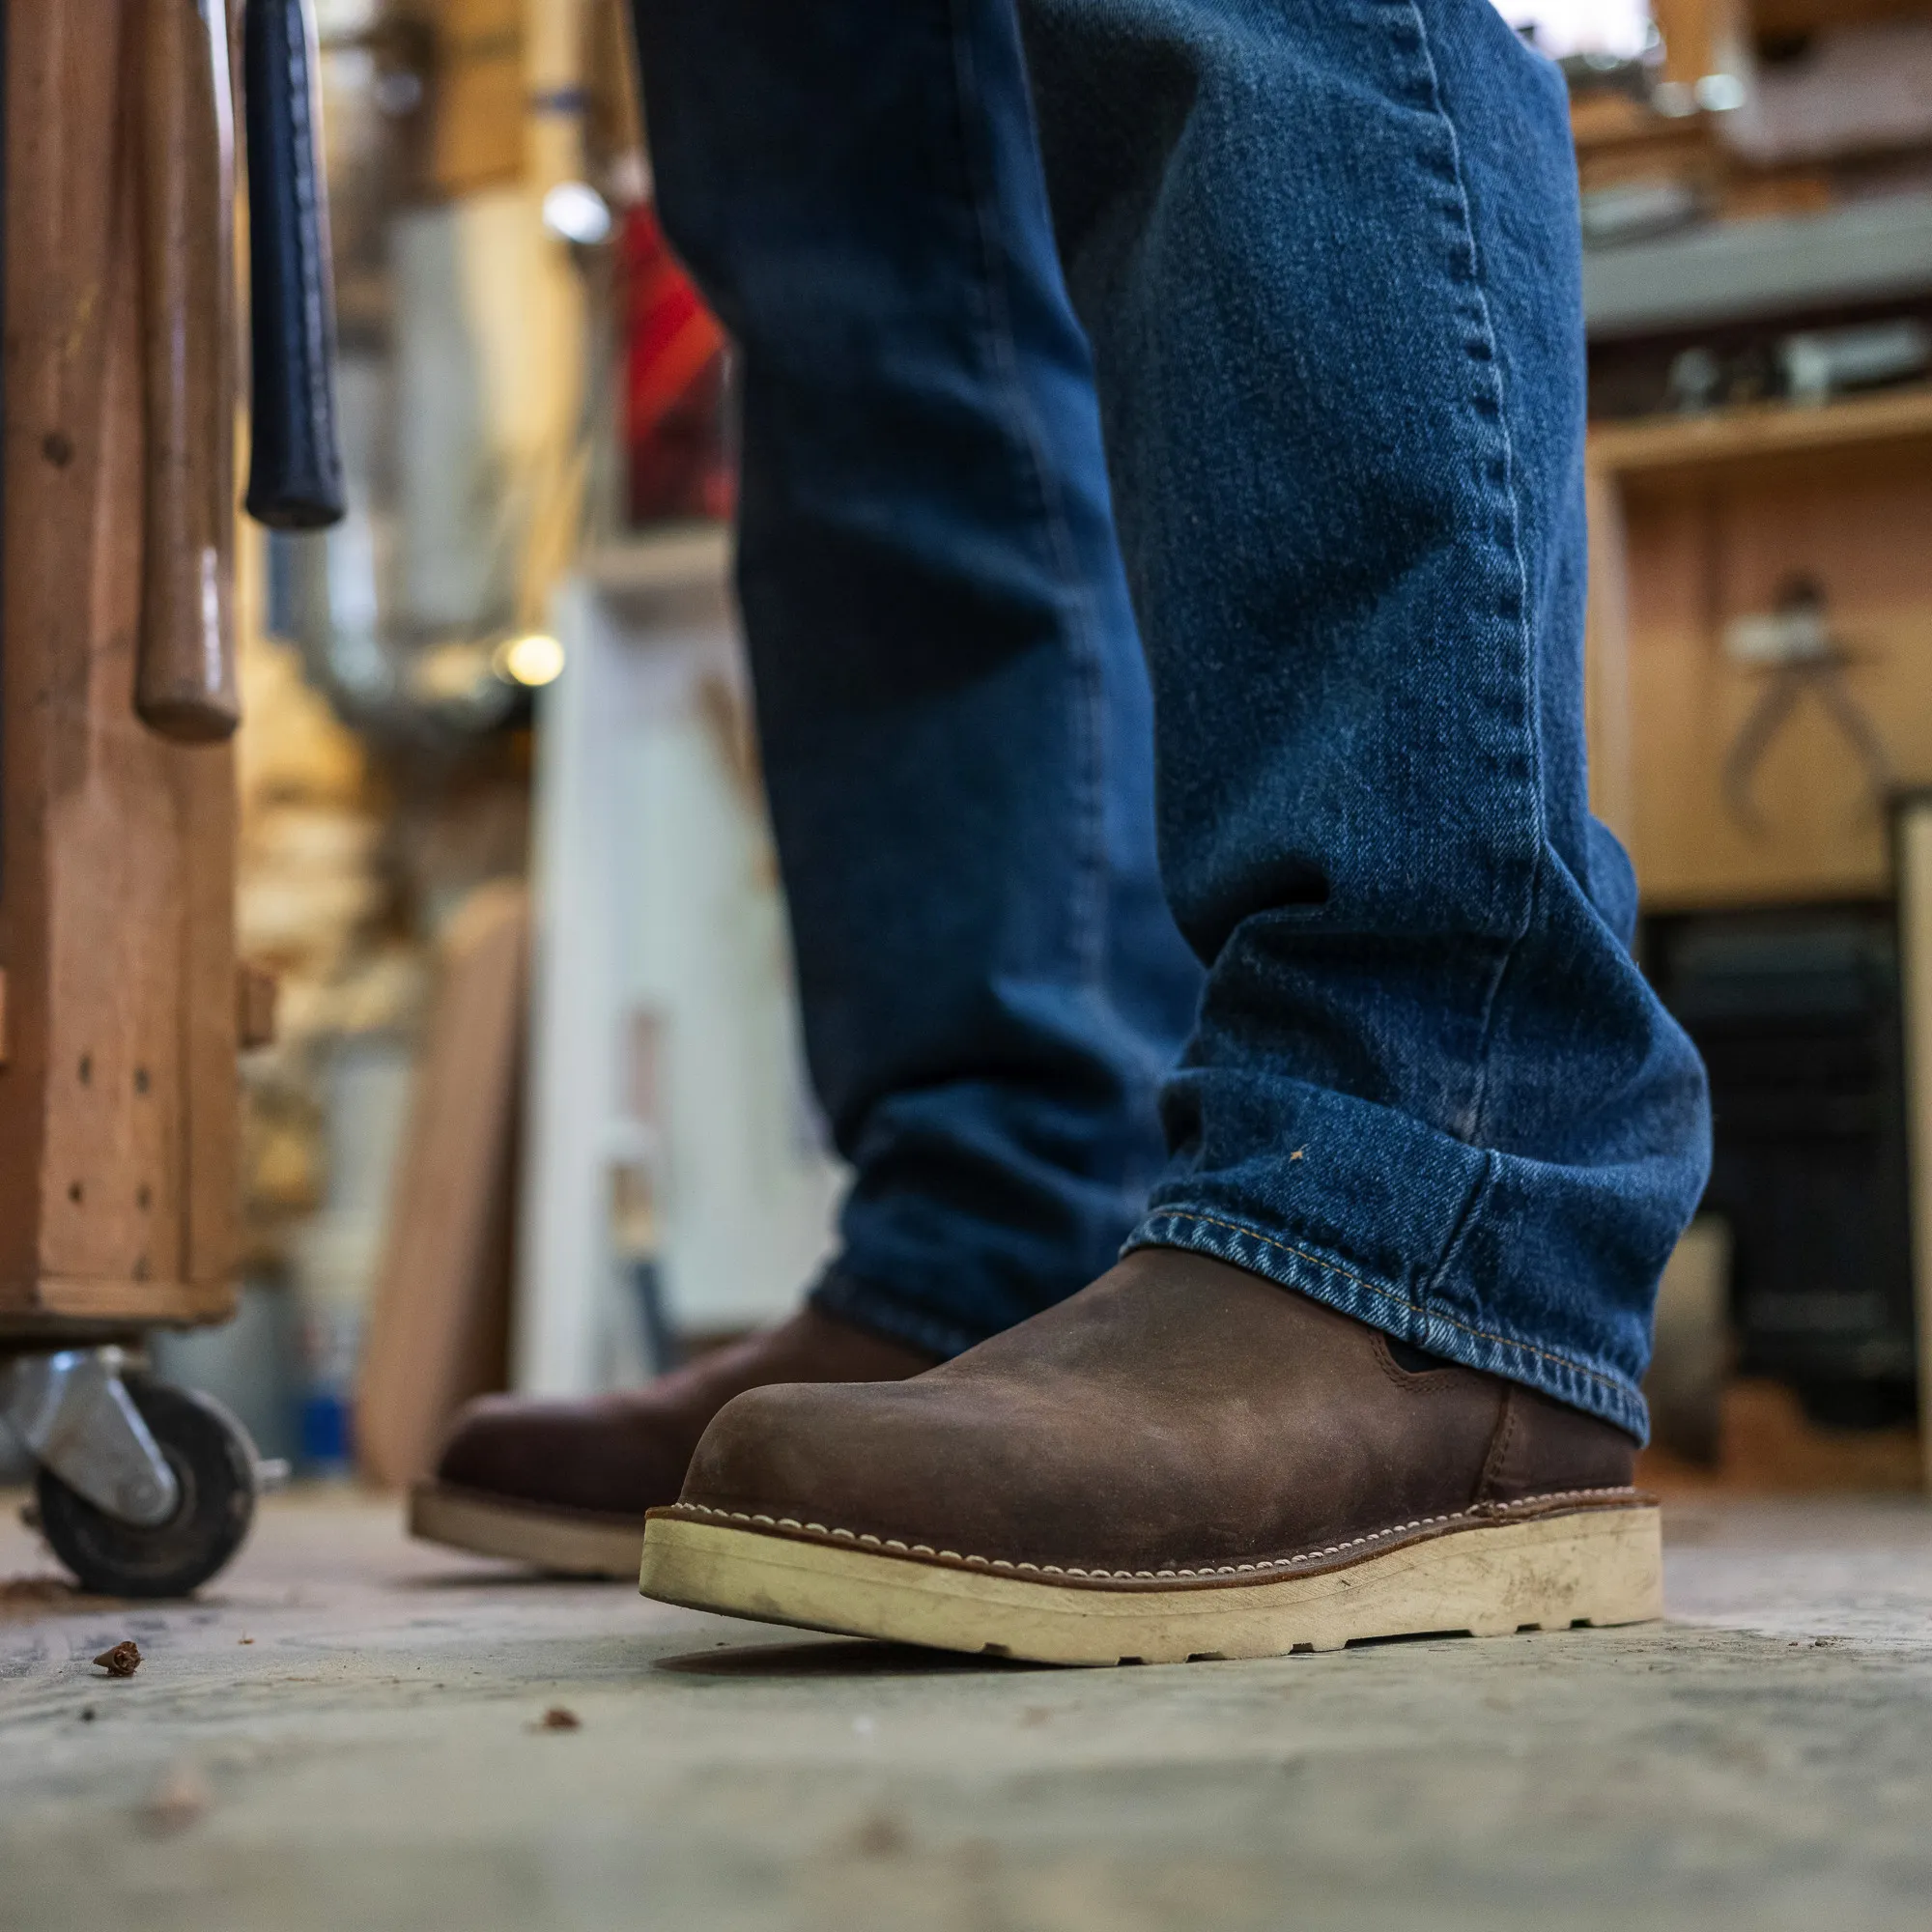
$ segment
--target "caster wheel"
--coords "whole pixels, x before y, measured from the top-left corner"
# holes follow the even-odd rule
[[[40,1526],[49,1545],[87,1591],[124,1597],[161,1598],[186,1595],[221,1569],[238,1550],[251,1523],[256,1494],[254,1448],[242,1425],[210,1397],[131,1376],[125,1385],[172,1468],[182,1492],[174,1516],[155,1527],[139,1527],[109,1516],[43,1466],[37,1480]]]

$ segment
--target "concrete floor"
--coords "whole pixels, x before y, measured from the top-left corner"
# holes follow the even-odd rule
[[[1863,1929],[1932,1923],[1932,1512],[1910,1502],[1681,1507],[1671,1520],[1670,1624],[1629,1632],[1398,1643],[1272,1662],[1077,1673],[956,1661],[729,1623],[644,1604],[627,1589],[537,1582],[405,1543],[390,1507],[327,1493],[271,1501],[244,1556],[196,1604],[133,1608],[0,1586],[0,1927],[304,1932],[304,1928],[938,1928],[938,1932],[1155,1932],[1155,1928],[1636,1926]],[[48,1575],[49,1561],[7,1512],[0,1578]],[[87,1660],[130,1634],[147,1657],[134,1678],[107,1682]],[[541,1727],[553,1705],[576,1715],[577,1729]]]

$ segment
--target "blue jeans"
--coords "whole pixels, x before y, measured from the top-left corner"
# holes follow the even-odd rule
[[[740,345],[745,384],[740,583],[814,1080],[855,1179],[820,1303],[867,1326],[950,1352],[1026,1316],[1101,1271],[1121,1243],[1196,1249],[1258,1272],[1445,1357],[1520,1380],[1639,1434],[1654,1284],[1706,1176],[1709,1116],[1701,1065],[1632,963],[1634,884],[1621,848],[1586,810],[1581,710],[1583,365],[1575,178],[1562,83],[1483,0],[638,0],[648,118],[665,223]]]

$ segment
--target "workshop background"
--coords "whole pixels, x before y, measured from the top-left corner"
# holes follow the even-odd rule
[[[839,1181],[801,1069],[785,935],[727,589],[732,471],[730,347],[670,258],[653,216],[624,15],[613,0],[325,0],[319,18],[350,515],[327,534],[242,533],[240,950],[277,985],[272,1040],[244,1054],[245,1291],[234,1323],[156,1341],[162,1373],[216,1393],[299,1475],[406,1484],[462,1397],[491,1385],[572,1392],[622,1384],[785,1311],[824,1252]],[[1672,1265],[1661,1308],[1648,1481],[1675,1490],[1909,1490],[1928,1480],[1917,1413],[1932,1303],[1932,3],[1916,0],[1513,0],[1503,8],[1568,73],[1583,193],[1591,403],[1590,728],[1596,808],[1631,847],[1643,892],[1642,962],[1711,1062],[1718,1158],[1704,1210]]]
[[[1710,1061],[1718,1145],[1710,1191],[1662,1285],[1643,1484],[1663,1493],[1663,1620],[1118,1670],[1059,1670],[731,1621],[410,1539],[402,1494],[471,1392],[614,1388],[787,1311],[825,1252],[841,1181],[804,1077],[783,913],[730,593],[733,355],[658,230],[619,0],[317,0],[347,517],[323,534],[238,529],[240,995],[230,1009],[228,751],[170,742],[129,704],[152,652],[144,566],[191,554],[151,537],[155,397],[135,284],[162,256],[128,161],[151,33],[219,30],[204,0],[7,0],[7,875],[0,902],[1,1340],[0,1408],[44,1455],[0,1466],[0,1932],[702,1927],[987,1932],[1544,1931],[1883,1932],[1925,1923],[1932,1850],[1932,0],[1497,0],[1568,74],[1581,181],[1590,377],[1588,711],[1594,802],[1636,861],[1642,964]],[[242,1092],[240,1312],[217,1326],[170,1326],[225,1310],[234,1045]],[[177,1513],[161,1521],[116,1389],[168,1431]],[[217,250],[201,289],[169,312],[203,351],[225,349]]]

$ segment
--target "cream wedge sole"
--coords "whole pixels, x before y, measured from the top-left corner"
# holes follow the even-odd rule
[[[408,1525],[411,1535],[476,1553],[521,1561],[547,1572],[571,1577],[627,1579],[637,1573],[642,1540],[640,1526],[600,1521],[490,1499],[423,1483],[411,1491]]]
[[[647,1524],[640,1577],[642,1594],[671,1604],[795,1627],[1043,1662],[1093,1664],[1267,1657],[1303,1649],[1331,1650],[1360,1639],[1441,1632],[1490,1635],[1528,1629],[1634,1623],[1662,1615],[1659,1510],[1645,1503],[1488,1523],[1422,1539],[1335,1569],[1265,1581],[1170,1588],[1071,1586],[673,1516],[653,1517]]]

